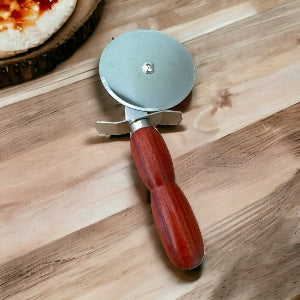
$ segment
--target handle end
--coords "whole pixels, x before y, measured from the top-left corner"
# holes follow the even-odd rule
[[[204,255],[204,246],[202,236],[197,221],[185,196],[176,183],[171,183],[157,187],[151,191],[151,203],[153,215],[159,236],[167,255],[172,263],[179,268],[185,270],[189,270],[197,268],[202,262]]]

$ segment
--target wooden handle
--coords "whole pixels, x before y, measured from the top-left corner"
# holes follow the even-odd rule
[[[151,204],[154,220],[161,240],[165,250],[169,258],[174,265],[181,269],[193,269],[200,265],[204,254],[204,247],[202,238],[197,221],[185,196],[181,190],[175,182],[174,170],[170,154],[164,141],[159,132],[153,127],[150,126],[139,129],[132,134],[131,141],[131,149],[134,161],[141,177],[151,194]]]

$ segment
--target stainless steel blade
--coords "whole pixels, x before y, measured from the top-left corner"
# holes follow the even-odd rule
[[[139,110],[133,109],[127,106],[125,106],[125,119],[131,121],[133,121],[138,119],[143,118],[147,116],[147,112]]]
[[[194,80],[194,64],[189,54],[181,44],[171,37],[161,32],[152,30],[135,30],[135,31],[124,33],[110,42],[103,52],[100,59],[99,68],[100,77],[104,86],[111,96],[124,105],[133,109],[150,112],[164,110],[174,106],[181,102],[189,93],[192,88]]]

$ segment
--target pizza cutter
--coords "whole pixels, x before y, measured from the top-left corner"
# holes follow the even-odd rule
[[[162,137],[155,126],[160,125],[174,125],[179,124],[182,118],[182,112],[167,110],[182,101],[191,91],[194,81],[194,64],[189,54],[181,44],[169,36],[158,31],[150,30],[135,30],[121,35],[110,42],[101,55],[99,66],[100,78],[105,88],[112,97],[125,106],[125,120],[118,122],[96,122],[96,128],[99,133],[112,135],[123,134],[130,132],[132,156],[140,176],[151,194],[151,208],[158,233],[166,253],[173,264],[181,269],[193,269],[200,265],[204,254],[204,245],[197,221],[185,196],[175,181],[174,170],[170,154]]]

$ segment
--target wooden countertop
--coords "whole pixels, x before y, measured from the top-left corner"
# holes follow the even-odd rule
[[[0,90],[0,299],[290,299],[299,293],[300,266],[299,227],[300,170],[300,2],[283,0],[187,1],[128,1],[106,0],[102,20],[91,38],[69,59],[60,65],[51,73],[33,81]],[[190,97],[177,107],[184,112],[184,120],[181,126],[160,129],[173,157],[177,181],[187,195],[201,228],[206,246],[206,258],[200,270],[190,272],[177,270],[169,262],[162,249],[152,220],[147,191],[138,176],[130,155],[129,136],[109,138],[97,135],[94,124],[97,120],[122,120],[123,108],[106,93],[99,80],[97,66],[101,52],[112,37],[136,28],[150,28],[164,31],[182,42],[191,54],[196,66],[196,84]]]

